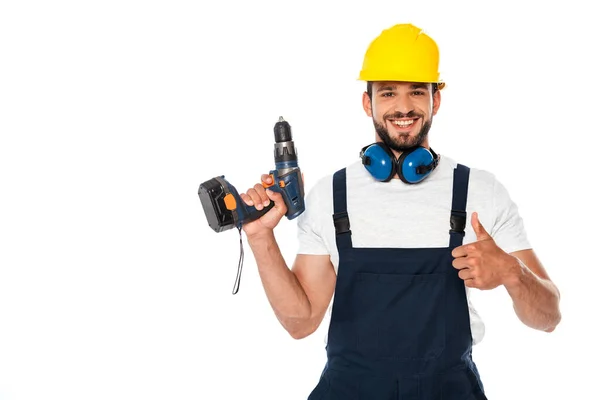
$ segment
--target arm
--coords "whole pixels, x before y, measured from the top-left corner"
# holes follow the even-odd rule
[[[334,270],[328,255],[298,255],[291,270],[286,265],[272,231],[264,236],[250,238],[248,239],[257,263],[260,277],[269,302],[282,326],[286,329],[293,338],[300,339],[312,334],[319,326],[324,316],[333,294],[336,279]]]
[[[298,255],[291,270],[287,266],[275,238],[273,230],[286,212],[286,207],[279,193],[266,191],[259,183],[245,193],[240,195],[246,203],[260,209],[272,199],[275,203],[274,207],[259,219],[243,226],[258,267],[260,277],[269,302],[276,316],[282,325],[294,339],[300,339],[312,334],[319,326],[324,316],[333,294],[336,278],[335,271],[328,255]],[[266,183],[270,183],[269,175],[263,175],[262,179]]]
[[[552,332],[561,320],[561,314],[559,308],[560,294],[558,289],[549,277],[533,250],[524,250],[511,253],[509,254],[515,258],[513,267],[511,268],[512,274],[506,281],[504,285],[513,302],[514,310],[521,321],[526,325],[532,328],[548,332]]]

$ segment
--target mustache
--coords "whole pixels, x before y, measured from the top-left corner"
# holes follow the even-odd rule
[[[418,114],[412,110],[411,111],[407,113],[403,113],[398,111],[390,114],[386,114],[384,115],[384,119],[391,119],[412,118],[421,118],[424,116],[420,114]]]

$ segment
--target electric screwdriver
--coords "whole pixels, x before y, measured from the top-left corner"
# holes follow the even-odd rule
[[[287,208],[286,216],[290,221],[302,214],[305,208],[304,197],[304,188],[295,145],[293,141],[291,127],[289,123],[281,117],[274,127],[274,135],[275,139],[274,150],[275,169],[270,171],[271,185],[266,185],[263,181],[263,186],[281,194]],[[266,213],[275,205],[271,199],[269,205],[258,211],[254,206],[248,206],[241,198],[236,188],[225,179],[223,175],[211,179],[201,184],[198,192],[209,226],[216,232],[222,232],[236,227],[239,231],[243,224],[256,220]]]

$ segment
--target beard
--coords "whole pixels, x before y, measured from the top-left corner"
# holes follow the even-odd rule
[[[416,137],[412,137],[408,134],[403,134],[396,138],[392,138],[384,125],[379,123],[373,118],[373,123],[376,131],[379,136],[388,147],[396,151],[401,152],[405,151],[417,146],[421,146],[427,137],[432,124],[432,118],[427,121],[425,121],[422,127],[419,131]],[[390,118],[394,118],[399,119],[405,117],[410,117],[408,118],[420,117],[423,121],[423,116],[415,114],[411,112],[410,113],[401,115],[398,113],[388,116],[384,116],[384,121]]]

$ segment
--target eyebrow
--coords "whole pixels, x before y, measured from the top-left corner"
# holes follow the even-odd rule
[[[410,89],[412,90],[419,89],[423,89],[427,90],[429,89],[426,83],[415,83],[410,85]],[[387,85],[380,87],[377,91],[378,93],[384,91],[389,91],[396,90],[396,85]]]
[[[423,83],[419,83],[417,84],[413,84],[411,85],[411,89],[424,89],[428,90],[429,88],[427,84]]]
[[[378,93],[384,91],[388,91],[395,90],[396,88],[396,86],[388,85],[387,86],[383,86],[378,89],[377,90]]]

